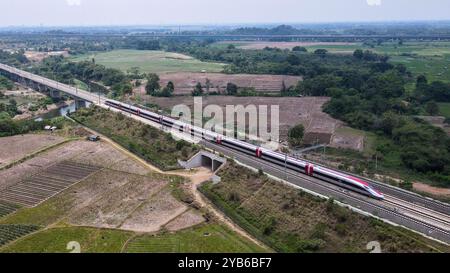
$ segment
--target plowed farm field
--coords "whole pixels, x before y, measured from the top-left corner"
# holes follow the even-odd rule
[[[227,84],[229,83],[233,83],[242,88],[255,88],[256,92],[269,93],[278,93],[282,90],[283,81],[287,88],[292,86],[296,86],[299,81],[303,78],[299,76],[271,75],[232,74],[212,73],[192,73],[182,72],[180,73],[168,73],[160,74],[161,84],[163,87],[170,81],[174,82],[175,90],[174,94],[181,95],[191,94],[191,93],[198,82],[200,82],[206,91],[207,83],[208,79],[210,83],[209,92],[225,93]]]

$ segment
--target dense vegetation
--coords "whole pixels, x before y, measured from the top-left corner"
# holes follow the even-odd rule
[[[1,75],[0,76],[0,90],[12,90],[14,87],[14,83],[5,77]],[[3,94],[1,92],[0,94],[0,99]]]
[[[61,117],[50,120],[44,120],[40,121],[32,120],[13,120],[9,115],[5,115],[3,111],[0,115],[0,137],[12,136],[14,135],[25,134],[30,132],[43,130],[46,125],[54,126],[58,128],[62,128],[64,123],[64,118]]]
[[[61,56],[56,56],[45,59],[42,63],[32,68],[31,72],[68,84],[74,84],[75,79],[83,81],[93,92],[108,93],[113,97],[117,97],[131,93],[132,89],[131,81],[132,77],[116,69],[108,68],[102,65],[96,64],[95,60],[79,62],[71,62],[66,60]]]
[[[24,64],[28,62],[28,59],[25,57],[23,49],[16,52],[11,53],[6,51],[0,50],[0,63],[6,64],[9,65],[18,66]]]

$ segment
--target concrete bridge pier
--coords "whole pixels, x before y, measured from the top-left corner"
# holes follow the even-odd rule
[[[50,97],[54,99],[60,99],[61,97],[61,92],[59,90],[51,89],[50,90]]]
[[[77,110],[82,108],[86,108],[86,101],[81,99],[75,99],[75,109]]]

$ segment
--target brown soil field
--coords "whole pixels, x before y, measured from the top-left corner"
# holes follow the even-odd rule
[[[5,170],[0,170],[0,177],[3,177],[0,181],[0,190],[1,190],[37,173],[42,171],[54,164],[70,159],[75,156],[86,151],[89,152],[97,144],[85,141],[73,141],[62,146],[50,150],[36,156],[20,164],[14,166]]]
[[[197,225],[205,221],[202,215],[201,215],[196,211],[192,209],[185,211],[184,213],[167,224],[164,226],[170,231],[176,231],[187,228],[192,226]]]
[[[114,189],[107,194],[103,194],[93,202],[70,217],[70,222],[75,225],[90,226],[106,228],[120,228],[123,223],[130,220],[129,218],[135,213],[137,220],[143,220],[140,218],[147,218],[154,219],[147,214],[139,213],[139,209],[145,202],[148,199],[160,191],[169,183],[162,177],[158,179],[151,177],[136,175],[129,173],[107,170],[98,176],[92,176],[89,180],[93,183],[106,184],[111,181],[121,181],[122,185],[114,187]]]
[[[285,139],[289,128],[298,124],[303,124],[306,130],[305,141],[308,143],[314,143],[318,141],[324,143],[329,143],[336,129],[343,124],[322,111],[322,106],[330,99],[325,97],[243,97],[221,96],[209,96],[203,98],[203,106],[212,105],[219,105],[225,113],[225,109],[226,105],[267,105],[270,113],[270,105],[278,105],[280,110],[280,139]],[[162,109],[171,109],[176,105],[183,104],[192,108],[194,103],[193,97],[182,96],[169,98],[159,98],[147,96],[142,96],[143,103],[151,103],[159,105]]]
[[[239,42],[238,48],[245,49],[254,49],[258,50],[263,49],[267,47],[285,49],[289,49],[290,51],[293,47],[298,46],[305,46],[336,45],[351,45],[355,43],[341,42]],[[236,42],[231,42],[223,41],[225,42],[220,42],[226,44],[234,43]]]
[[[278,93],[282,88],[282,84],[284,81],[286,87],[296,86],[298,82],[303,78],[299,76],[268,75],[237,74],[233,75],[217,73],[188,73],[182,72],[180,73],[172,73],[160,74],[160,82],[161,86],[166,86],[169,81],[173,81],[175,88],[174,94],[179,95],[191,94],[196,84],[199,82],[203,85],[205,92],[207,91],[206,84],[208,78],[210,82],[210,87],[209,92],[225,93],[227,84],[229,83],[233,83],[240,87],[253,87],[257,92],[270,93]],[[141,92],[145,92],[145,88],[141,88]]]
[[[92,166],[69,162],[62,162],[51,166],[42,172],[41,172],[17,183],[0,192],[0,201],[4,201],[26,207],[33,207],[54,196],[101,169]]]
[[[32,153],[42,149],[46,147],[51,146],[64,141],[64,139],[60,137],[54,135],[48,134],[31,134],[27,135],[20,135],[9,137],[0,138],[0,168],[4,166],[22,158]]]
[[[61,55],[65,57],[68,57],[69,55],[68,51],[62,51],[46,52],[30,51],[26,51],[24,55],[26,56],[28,60],[35,62],[39,62],[43,60],[48,57],[53,56],[59,56]]]

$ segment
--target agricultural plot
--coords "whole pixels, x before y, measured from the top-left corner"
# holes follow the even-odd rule
[[[174,82],[175,90],[174,94],[181,95],[191,94],[196,84],[200,82],[206,91],[209,89],[209,92],[226,93],[226,87],[228,83],[233,83],[242,88],[254,88],[257,92],[268,93],[279,93],[281,90],[284,82],[285,87],[288,88],[292,86],[296,86],[299,81],[302,80],[302,77],[296,76],[272,75],[261,75],[239,74],[233,75],[217,73],[193,73],[181,72],[179,73],[170,73],[160,74],[161,84],[163,87],[170,81]],[[141,92],[145,93],[144,87]],[[209,85],[207,85],[207,81],[209,81]]]
[[[110,166],[124,159],[123,157],[117,156],[117,151],[104,143],[96,143],[85,141],[72,141],[68,143],[45,152],[25,161],[25,162],[4,170],[0,170],[0,177],[3,177],[0,181],[0,191],[24,180],[38,173],[43,171],[53,165],[65,161],[70,161],[84,164],[97,163],[93,166]],[[1,138],[5,141],[6,145],[10,144],[14,139],[13,137]],[[109,151],[111,151],[111,156],[105,156]],[[86,161],[82,159],[86,157]],[[99,162],[95,162],[97,158]]]
[[[109,170],[89,178],[90,182],[98,181],[101,183],[106,183],[106,181],[119,180],[126,182],[121,185],[117,186],[107,194],[101,194],[89,205],[79,210],[68,218],[70,222],[75,225],[109,228],[146,232],[151,232],[159,230],[164,224],[175,218],[186,210],[186,206],[174,198],[168,190],[168,184],[167,177],[156,177],[143,176]]]
[[[83,252],[121,252],[132,238],[138,234],[150,237],[169,232],[176,241],[180,241],[180,249],[152,243],[150,250],[156,252],[178,251],[213,252],[241,252],[264,251],[258,246],[234,232],[223,227],[217,228],[214,221],[206,223],[202,212],[181,201],[178,192],[188,186],[183,177],[152,173],[148,167],[130,157],[121,155],[122,152],[104,142],[73,141],[39,155],[0,173],[0,175],[7,174],[6,181],[1,181],[2,191],[10,193],[13,189],[15,194],[20,194],[24,206],[13,213],[0,218],[0,240],[3,240],[1,227],[7,225],[8,245],[0,248],[0,252],[67,252],[67,243],[74,240],[80,242]],[[19,222],[23,226],[48,227],[18,241],[16,237],[26,233],[21,229],[14,231],[20,235],[10,236],[12,227],[18,227]],[[18,171],[29,170],[30,174],[26,176],[11,176],[10,170]],[[10,207],[6,202],[0,201],[0,213],[9,213]],[[28,201],[36,202],[36,198],[46,200],[34,206]],[[186,232],[195,228],[196,232]],[[208,247],[203,245],[212,242]],[[145,252],[148,244],[144,244]]]
[[[29,207],[35,206],[42,202],[66,189],[100,169],[99,168],[70,162],[64,162],[52,166],[46,169],[46,170],[8,188],[0,192],[0,200],[19,205]]]
[[[0,218],[5,216],[11,213],[12,213],[18,209],[18,207],[19,206],[15,205],[2,201],[0,201]]]
[[[161,51],[135,50],[114,50],[108,52],[100,53],[93,55],[85,55],[72,58],[75,61],[79,61],[95,59],[96,63],[104,65],[107,67],[119,69],[125,72],[134,67],[138,67],[141,72],[150,73],[183,72],[202,72],[203,70],[209,72],[220,72],[223,70],[224,64],[208,62],[203,62],[186,55]]]
[[[6,165],[24,157],[29,154],[36,151],[63,141],[64,139],[60,137],[52,135],[44,134],[31,134],[27,135],[19,135],[10,137],[0,138],[0,168]]]
[[[241,42],[229,41],[222,41],[224,42],[219,42],[213,45],[220,47],[225,47],[232,44],[241,49],[246,49],[259,50],[263,49],[267,47],[274,48],[287,49],[291,50],[293,48],[297,46],[306,47],[322,47],[320,48],[329,47],[343,47],[348,51],[349,46],[355,46],[355,43],[341,42],[280,42],[258,41]]]
[[[30,225],[0,225],[0,247],[6,244],[11,241],[13,241],[21,237],[26,235],[39,229],[39,227],[38,226]]]
[[[322,111],[322,106],[330,99],[325,97],[305,97],[301,98],[297,97],[242,97],[220,96],[209,96],[203,98],[203,106],[212,105],[217,105],[222,108],[225,115],[226,105],[241,105],[246,106],[251,105],[260,106],[267,105],[269,110],[270,115],[270,106],[279,106],[280,112],[279,118],[280,130],[280,137],[282,140],[286,139],[289,128],[298,124],[303,124],[306,130],[305,141],[308,143],[330,143],[331,139],[337,128],[341,127],[343,123],[335,119]],[[182,104],[193,108],[194,102],[193,97],[185,97],[159,98],[146,96],[141,97],[143,103],[149,103],[158,105],[163,109],[172,109],[175,105]]]

